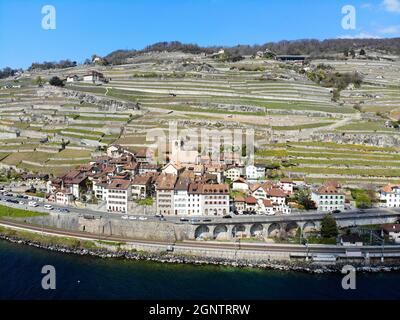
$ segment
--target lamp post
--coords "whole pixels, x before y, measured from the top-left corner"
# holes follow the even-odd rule
[[[382,241],[382,250],[381,261],[383,264],[384,260],[384,248],[385,242],[384,233],[382,229],[381,233]]]
[[[306,261],[309,261],[309,249],[308,242],[309,241],[305,240],[306,250]]]

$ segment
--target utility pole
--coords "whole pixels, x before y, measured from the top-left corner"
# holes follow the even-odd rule
[[[302,235],[303,231],[301,225],[300,227],[300,231],[299,242],[300,246],[302,243]]]
[[[306,261],[309,261],[309,250],[308,241],[306,240],[305,239],[306,243],[305,241],[306,249]]]

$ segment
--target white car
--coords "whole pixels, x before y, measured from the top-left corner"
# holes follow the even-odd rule
[[[139,217],[139,220],[144,221],[148,220],[147,219],[146,217]]]
[[[38,203],[34,201],[30,201],[28,204],[29,206],[33,207],[37,207],[40,205]]]
[[[129,220],[137,220],[137,217],[133,216],[129,216]]]
[[[130,219],[129,218],[129,216],[125,215],[120,218],[124,220]]]
[[[52,210],[55,208],[53,206],[49,205],[44,205],[44,208],[47,210]]]
[[[26,204],[22,201],[19,201],[20,206],[21,205],[22,205]]]

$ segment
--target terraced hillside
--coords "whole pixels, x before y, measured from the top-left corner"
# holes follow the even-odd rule
[[[177,53],[147,53],[130,59],[126,65],[101,67],[80,66],[70,69],[26,73],[14,82],[22,87],[0,90],[0,134],[3,143],[0,148],[0,162],[26,169],[57,173],[84,162],[102,146],[117,143],[135,150],[153,144],[145,139],[149,129],[167,128],[170,121],[177,121],[180,129],[208,128],[255,128],[257,161],[271,165],[271,175],[303,176],[316,181],[332,177],[356,183],[384,183],[388,180],[400,180],[399,130],[387,123],[400,119],[400,57],[386,59],[312,60],[308,69],[323,64],[332,66],[336,72],[343,73],[357,71],[364,77],[361,87],[350,86],[340,92],[340,99],[334,99],[334,88],[324,87],[310,80],[299,64],[247,57],[243,60],[235,63],[222,62],[208,56]],[[39,88],[31,82],[38,76],[48,79],[54,75],[64,78],[69,74],[84,75],[90,69],[101,71],[110,82],[99,85],[88,84],[81,81],[72,83],[54,93],[49,87]],[[115,102],[110,104],[99,103],[99,98]],[[128,104],[124,107],[115,107],[116,103]]]

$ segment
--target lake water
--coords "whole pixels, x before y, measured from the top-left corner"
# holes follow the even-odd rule
[[[341,288],[341,274],[326,274],[318,275],[302,273],[251,269],[240,269],[211,266],[178,265],[119,260],[109,260],[56,253],[27,246],[0,241],[0,299],[400,299],[400,273],[357,274],[357,290],[346,291]],[[43,290],[41,286],[41,270],[44,265],[53,265],[56,269],[57,290]]]

